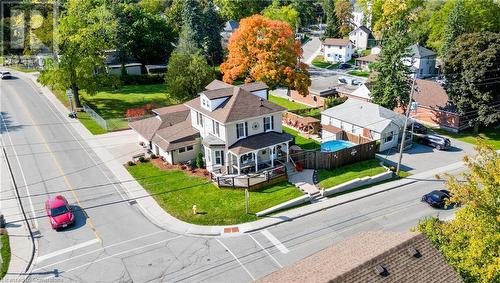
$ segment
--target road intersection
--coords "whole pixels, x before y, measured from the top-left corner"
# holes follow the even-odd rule
[[[207,237],[190,235],[167,229],[158,225],[137,205],[128,201],[129,197],[123,185],[95,153],[97,149],[90,146],[91,141],[80,136],[52,103],[48,100],[23,77],[0,83],[1,127],[2,146],[6,149],[21,195],[22,202],[28,213],[32,226],[36,231],[37,255],[30,270],[30,279],[38,280],[53,278],[76,282],[113,281],[141,282],[160,281],[249,282],[303,258],[359,231],[376,230],[406,231],[415,225],[421,218],[436,215],[447,218],[453,216],[453,211],[440,211],[432,209],[419,201],[421,195],[433,189],[443,188],[443,181],[431,178],[414,182],[398,188],[331,208],[326,210],[261,230],[229,237]],[[47,196],[55,194],[64,194],[77,211],[77,224],[71,229],[59,232],[53,231],[44,215],[43,204]],[[22,223],[22,214],[6,220],[12,223]],[[457,173],[464,169],[455,169],[448,173]],[[7,175],[2,165],[2,178]]]

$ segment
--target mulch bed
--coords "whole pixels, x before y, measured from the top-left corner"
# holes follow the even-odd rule
[[[150,162],[159,169],[167,171],[168,170],[181,170],[188,174],[189,175],[204,178],[208,180],[210,179],[210,175],[208,171],[206,169],[202,169],[196,168],[192,170],[187,167],[186,166],[184,170],[182,165],[175,164],[173,165],[163,161],[159,158],[155,158],[157,159],[152,159],[148,162]]]

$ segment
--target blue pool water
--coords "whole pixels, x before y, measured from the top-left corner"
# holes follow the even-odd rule
[[[333,140],[321,144],[321,151],[326,152],[333,152],[346,148],[354,146],[355,144],[348,141],[340,140]]]

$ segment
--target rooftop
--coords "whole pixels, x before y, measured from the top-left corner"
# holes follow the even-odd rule
[[[377,54],[371,54],[366,56],[360,57],[355,59],[355,61],[367,62],[371,63],[377,61],[379,59],[379,55]]]
[[[164,150],[172,150],[188,145],[193,144],[200,136],[198,130],[197,130],[191,126],[191,120],[189,116],[183,121],[168,127],[163,128],[158,130],[153,137],[152,141],[159,146]]]
[[[351,77],[348,75],[341,74],[343,75],[330,75],[327,77],[317,77],[311,78],[311,86],[309,87],[309,91],[314,94],[322,96],[327,96],[338,92],[346,94],[349,94],[359,88],[359,85],[345,84],[338,82],[339,78],[343,77],[355,79],[363,83],[367,80],[362,78],[356,77]]]
[[[321,112],[321,114],[338,119],[357,126],[369,129],[376,132],[380,133],[392,123],[396,124],[399,127],[403,127],[405,118],[405,116],[376,104],[356,99],[349,98],[343,103]]]
[[[350,237],[289,266],[281,269],[257,281],[260,282],[296,282],[300,283],[307,282],[447,282],[451,283],[463,282],[456,272],[445,261],[439,252],[423,234],[406,232],[378,232],[362,232]]]
[[[184,105],[183,110],[178,105],[166,107],[153,110],[152,111],[160,115],[136,121],[129,124],[129,127],[133,129],[146,139],[150,140],[158,130],[177,124],[186,120],[189,114],[189,110]]]
[[[325,45],[340,46],[347,46],[350,42],[351,41],[347,38],[327,38],[323,40],[323,44]]]
[[[415,44],[409,47],[410,51],[410,53],[414,55],[416,59],[417,58],[422,58],[427,57],[434,56],[437,54],[431,50],[419,45],[420,44]]]
[[[244,154],[253,151],[258,150],[263,148],[281,143],[292,140],[293,136],[287,133],[268,132],[260,134],[253,135],[239,141],[229,147],[230,151],[238,155]]]
[[[444,88],[440,84],[435,81],[430,80],[416,79],[416,88],[415,93],[413,97],[416,102],[421,106],[425,106],[439,109],[449,111],[454,111],[455,107],[449,102],[448,96]]]

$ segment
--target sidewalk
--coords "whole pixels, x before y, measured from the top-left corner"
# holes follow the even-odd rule
[[[183,234],[198,236],[224,236],[222,237],[234,236],[262,229],[284,222],[352,201],[385,191],[398,188],[411,183],[418,182],[418,180],[433,177],[437,174],[462,167],[463,163],[459,162],[446,166],[414,175],[409,178],[383,184],[366,189],[346,194],[320,202],[285,211],[257,221],[242,224],[226,226],[205,226],[190,224],[177,219],[165,212],[147,192],[133,178],[118,159],[114,156],[103,146],[106,142],[102,141],[98,136],[94,136],[80,123],[67,117],[68,111],[47,88],[42,87],[41,92],[52,104],[57,110],[65,121],[82,137],[93,150],[99,158],[99,167],[103,164],[109,169],[121,185],[118,189],[119,193],[122,189],[125,193],[125,196],[121,196],[126,200],[135,200],[145,216],[149,218],[152,222],[167,230]],[[18,74],[22,77],[34,80],[34,75]],[[35,84],[40,87],[35,80]]]

